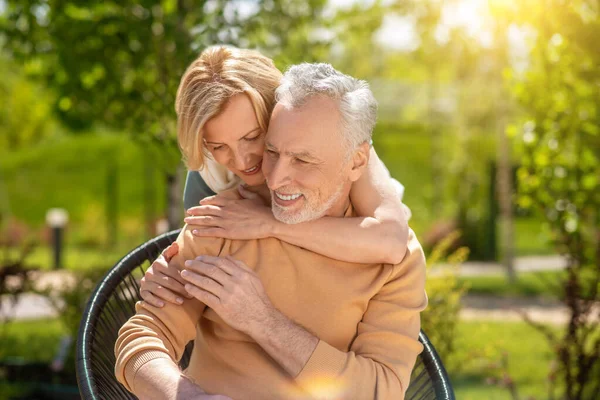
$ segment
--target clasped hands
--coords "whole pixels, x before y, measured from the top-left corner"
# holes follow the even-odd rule
[[[229,256],[224,257],[200,256],[195,259],[185,261],[184,268],[181,272],[181,276],[186,282],[184,288],[191,295],[215,311],[223,320],[229,326],[250,335],[258,328],[265,325],[274,309],[257,274],[244,263]]]
[[[164,300],[181,305],[184,297],[197,299],[215,311],[229,326],[252,336],[253,330],[265,325],[268,319],[272,315],[274,308],[257,274],[243,262],[230,257],[199,256],[192,260],[186,260],[181,271],[168,263],[178,252],[178,245],[174,243],[166,249],[152,265],[142,279],[141,296],[148,304],[158,307],[164,306]]]

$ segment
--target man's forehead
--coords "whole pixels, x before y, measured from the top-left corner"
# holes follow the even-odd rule
[[[281,142],[270,140],[270,136],[266,138],[266,145],[267,149],[271,149],[288,156],[291,156],[305,159],[308,158],[315,160],[321,160],[322,158],[318,146],[315,146],[308,143],[302,143],[302,140],[296,140]]]
[[[334,142],[339,134],[339,115],[334,100],[316,96],[311,98],[302,106],[295,108],[289,108],[281,104],[277,104],[272,114],[271,122],[266,139],[266,145],[274,150],[292,155],[324,159],[329,156],[327,151],[335,147]]]

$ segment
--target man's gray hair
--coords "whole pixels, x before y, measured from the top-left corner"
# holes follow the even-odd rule
[[[330,64],[320,63],[303,63],[290,67],[284,74],[280,85],[276,91],[276,101],[287,108],[297,108],[303,106],[313,95],[324,95],[338,102],[342,125],[342,131],[350,151],[354,150],[363,143],[370,142],[372,132],[376,122],[377,114],[377,103],[371,91],[367,82],[353,78],[334,69]]]

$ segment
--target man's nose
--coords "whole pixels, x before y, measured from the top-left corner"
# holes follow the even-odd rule
[[[281,158],[274,162],[272,167],[268,173],[266,177],[269,189],[275,190],[288,184],[292,181],[290,172],[285,162]]]

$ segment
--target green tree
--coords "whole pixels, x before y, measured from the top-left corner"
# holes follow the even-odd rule
[[[40,85],[28,80],[25,75],[19,71],[14,62],[0,55],[0,74],[3,78],[0,82],[0,96],[3,100],[0,110],[0,153],[4,151],[12,151],[29,146],[35,145],[57,131],[58,127],[52,111],[52,95]]]
[[[512,132],[520,138],[523,149],[522,166],[518,172],[520,187],[519,203],[523,207],[534,207],[541,212],[550,231],[555,249],[567,257],[566,278],[561,283],[559,297],[569,309],[570,317],[564,333],[557,335],[539,325],[555,349],[560,366],[558,373],[563,394],[560,398],[575,399],[594,399],[600,392],[600,327],[597,317],[597,305],[600,299],[600,93],[600,53],[597,46],[597,39],[600,35],[600,9],[596,1],[576,0],[568,2],[556,0],[532,0],[521,3],[524,21],[536,30],[536,39],[530,55],[529,67],[524,75],[514,74],[516,96],[526,112],[526,120]]]
[[[253,3],[223,1],[167,0],[121,1],[7,0],[1,30],[6,48],[14,58],[22,61],[28,72],[45,80],[57,92],[56,111],[70,127],[78,129],[100,124],[131,133],[148,151],[147,162],[160,165],[169,188],[168,215],[171,228],[181,225],[181,214],[180,155],[176,144],[174,99],[181,74],[198,53],[207,46],[220,43],[263,48],[279,61],[294,62],[299,59],[310,60],[312,55],[326,48],[327,44],[314,39],[310,35],[324,4],[323,0],[300,1],[263,0]]]

